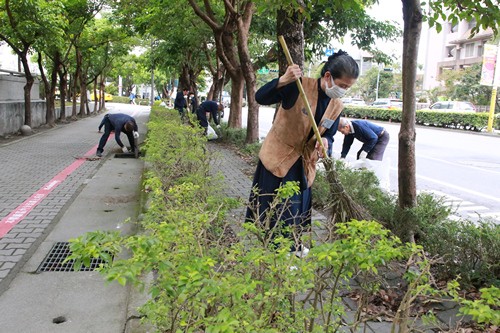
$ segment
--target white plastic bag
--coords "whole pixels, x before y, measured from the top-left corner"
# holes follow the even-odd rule
[[[214,129],[212,128],[210,124],[208,124],[207,133],[207,139],[209,140],[213,140],[218,139],[218,136]]]
[[[356,169],[360,169],[365,168],[374,172],[377,177],[379,181],[379,185],[383,190],[390,191],[390,166],[389,159],[387,158],[382,161],[365,159],[363,160],[357,160],[349,164],[351,168]]]

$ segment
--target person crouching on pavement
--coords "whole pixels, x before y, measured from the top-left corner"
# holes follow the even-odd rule
[[[134,143],[134,139],[139,137],[138,128],[136,122],[134,118],[128,115],[121,113],[117,113],[113,114],[106,114],[100,124],[98,128],[98,132],[100,133],[103,126],[104,126],[104,132],[99,142],[96,154],[99,157],[101,157],[105,146],[110,134],[113,130],[115,133],[115,139],[117,143],[121,148],[124,153],[129,152],[129,149],[121,142],[120,136],[121,132],[125,133],[128,138],[132,152],[134,152],[136,148]]]
[[[350,121],[342,117],[339,122],[338,129],[341,133],[345,135],[343,143],[343,147],[341,153],[341,159],[346,157],[355,138],[364,143],[363,145],[357,154],[357,159],[363,160],[364,159],[377,160],[382,161],[384,153],[390,138],[388,132],[382,127],[365,120],[354,120]]]
[[[220,128],[220,123],[218,111],[223,111],[223,104],[208,100],[201,103],[196,112],[197,114],[197,118],[200,124],[200,126],[204,128],[204,134],[207,134],[208,125],[207,113],[210,113],[211,116],[218,128]]]

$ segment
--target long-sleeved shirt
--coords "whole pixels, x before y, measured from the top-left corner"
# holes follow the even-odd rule
[[[174,108],[177,109],[181,109],[186,108],[187,104],[187,102],[184,95],[182,91],[178,91],[176,97],[174,101]]]
[[[133,131],[138,131],[138,127],[134,118],[126,114],[120,113],[113,114],[109,114],[104,117],[99,126],[99,132],[104,125],[107,118],[108,119],[115,133],[115,139],[117,143],[120,147],[124,146],[120,139],[120,133],[124,130],[124,126],[127,122],[131,121],[133,124]],[[134,142],[133,133],[124,132],[127,136],[129,140],[132,147]]]
[[[221,124],[220,123],[218,115],[218,103],[214,101],[208,100],[206,100],[200,104],[199,109],[200,112],[210,113],[212,118],[216,124],[217,125]]]
[[[364,143],[361,149],[362,150],[368,153],[373,149],[377,142],[379,137],[383,133],[384,128],[365,120],[352,120],[351,123],[351,133],[345,136],[343,143],[343,149],[342,147],[341,157],[344,158],[346,157],[355,138]]]

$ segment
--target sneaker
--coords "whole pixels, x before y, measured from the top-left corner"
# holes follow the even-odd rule
[[[296,250],[294,254],[299,258],[304,258],[308,255],[309,251],[310,250],[306,247],[302,245],[300,245],[298,249],[299,250]]]
[[[98,157],[102,157],[102,152],[97,152],[96,155]]]

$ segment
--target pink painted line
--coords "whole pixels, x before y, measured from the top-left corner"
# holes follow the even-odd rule
[[[7,216],[0,221],[0,238],[9,232],[14,226],[25,218],[38,204],[60,184],[73,172],[81,166],[86,161],[85,157],[93,155],[97,148],[97,144],[81,158],[78,159],[59,173],[25,201],[16,208]]]

